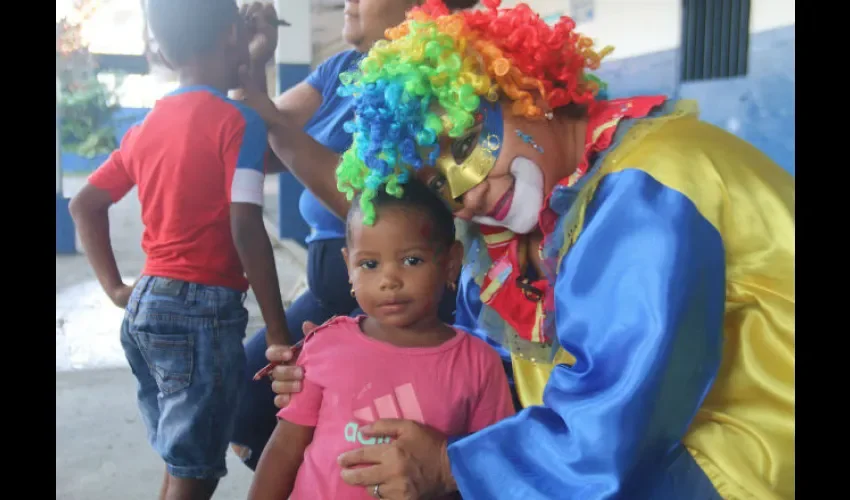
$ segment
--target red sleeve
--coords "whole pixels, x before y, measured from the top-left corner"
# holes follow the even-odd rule
[[[88,178],[89,184],[108,192],[113,202],[117,202],[121,199],[135,186],[135,182],[132,178],[125,165],[122,155],[121,148],[112,152],[106,161],[91,174]]]
[[[309,344],[310,337],[316,332],[314,331],[305,338],[303,350],[299,355],[296,365],[303,368],[305,376],[302,382],[302,387],[301,391],[293,395],[289,404],[278,412],[277,417],[297,425],[312,427],[317,425],[323,394],[322,387],[311,381],[309,377],[309,369],[311,365],[311,352],[315,347],[315,342]]]
[[[512,397],[504,367],[498,354],[488,345],[482,345],[482,362],[481,385],[477,403],[474,407],[469,419],[467,433],[474,433],[499,421],[515,414]]]

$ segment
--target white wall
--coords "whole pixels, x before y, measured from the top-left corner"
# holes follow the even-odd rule
[[[310,0],[275,0],[275,7],[279,17],[289,22],[290,26],[280,28],[278,35],[278,44],[274,60],[279,64],[310,64],[312,59],[312,41],[311,6]]]
[[[594,0],[590,2],[583,0],[580,4],[592,4],[592,19],[587,22],[578,22],[577,31],[594,39],[600,48],[607,45],[613,45],[615,49],[605,60],[611,60],[675,48],[679,45],[680,31],[680,0]],[[527,3],[543,17],[560,14],[572,15],[571,8],[574,2],[570,0],[527,0]],[[507,6],[519,3],[515,0],[509,0],[502,3]]]
[[[795,25],[795,0],[752,0],[751,22],[750,29],[751,33],[756,33],[782,27]]]
[[[82,36],[88,43],[91,51],[97,53],[140,55],[144,53],[143,29],[144,23],[140,0],[99,0],[99,7],[83,26],[82,31]],[[73,0],[56,0],[56,12],[57,22],[60,17],[67,15],[73,15]]]
[[[613,45],[615,49],[605,60],[613,60],[678,48],[681,36],[681,0],[587,0],[578,3],[593,5],[593,18],[587,22],[578,22],[576,30],[592,38],[600,46]],[[751,32],[755,33],[795,24],[795,0],[752,0],[751,21]],[[526,0],[529,5],[544,17],[561,13],[571,15],[572,0]],[[514,6],[518,0],[505,0],[503,6]]]

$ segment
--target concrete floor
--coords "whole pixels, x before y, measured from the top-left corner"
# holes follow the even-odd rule
[[[84,255],[56,256],[57,329],[56,335],[56,498],[66,500],[149,500],[156,497],[165,467],[146,441],[144,426],[139,419],[135,398],[135,381],[127,365],[117,337],[123,312],[112,305],[102,292]],[[142,229],[139,207],[134,191],[110,210],[111,235],[119,268],[129,283],[140,274],[145,260],[140,245]],[[294,298],[304,286],[303,256],[291,245],[276,245],[275,254],[284,300]],[[227,457],[229,473],[220,483],[214,499],[221,500],[245,499],[252,475],[232,453]],[[258,307],[251,293],[245,304],[251,315],[248,332],[250,336],[262,322]],[[84,177],[66,175],[64,190],[65,196],[73,196],[84,183]]]
[[[135,380],[129,370],[124,368],[56,372],[56,500],[151,500],[157,497],[164,469],[162,461],[149,446],[138,413],[135,400]],[[228,475],[222,479],[213,498],[217,500],[245,500],[253,474],[230,452],[227,458]]]

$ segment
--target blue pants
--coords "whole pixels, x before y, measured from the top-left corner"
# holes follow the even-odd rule
[[[151,445],[166,463],[169,474],[175,477],[198,479],[216,479],[226,475],[225,457],[233,430],[246,364],[242,343],[248,322],[248,313],[243,305],[245,294],[228,288],[202,285],[164,278],[144,276],[135,287],[127,307],[121,331],[121,341],[125,354],[138,383],[138,403]]]
[[[293,343],[302,338],[302,325],[306,320],[320,325],[335,315],[354,315],[362,313],[356,301],[350,294],[351,286],[348,282],[348,272],[341,251],[345,244],[344,239],[328,239],[308,243],[307,275],[309,288],[286,310],[287,324]],[[249,455],[243,462],[253,470],[256,466],[263,449],[277,423],[276,414],[278,410],[274,404],[274,394],[268,379],[253,382],[252,375],[267,364],[266,353],[265,329],[261,329],[244,345],[248,368],[244,382],[242,402],[238,411],[233,443],[246,447],[250,450]],[[440,315],[446,323],[453,323],[456,295],[447,289],[440,306]]]

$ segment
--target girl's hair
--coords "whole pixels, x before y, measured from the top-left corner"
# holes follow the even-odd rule
[[[512,113],[532,119],[540,118],[547,112],[572,105],[583,108],[593,104],[604,83],[586,71],[598,68],[601,59],[612,50],[611,46],[595,52],[592,40],[574,31],[575,21],[565,16],[550,26],[524,3],[508,9],[499,9],[500,0],[483,0],[484,9],[451,12],[441,0],[426,0],[423,5],[408,12],[406,22],[385,32],[388,40],[379,41],[359,64],[357,70],[341,74],[340,95],[354,97],[355,118],[344,126],[346,131],[353,134],[352,146],[344,153],[337,174],[338,189],[346,194],[350,201],[357,193],[366,224],[373,223],[375,216],[373,202],[380,190],[399,197],[411,174],[424,164],[432,165],[440,154],[438,139],[443,133],[454,139],[461,136],[473,125],[482,98],[494,102],[502,98],[512,101]],[[538,108],[533,92],[539,93],[549,109]],[[439,105],[444,114],[435,113],[434,105]]]
[[[386,207],[406,207],[418,210],[427,216],[433,224],[434,229],[430,237],[434,239],[437,244],[445,248],[449,248],[455,240],[455,227],[452,213],[443,201],[423,183],[415,179],[411,179],[405,186],[402,194],[398,197],[391,195],[384,191],[379,191],[372,200],[371,208],[376,211]],[[364,215],[360,203],[353,203],[347,215],[346,228],[346,237],[350,240],[349,232],[352,220],[357,215]]]

